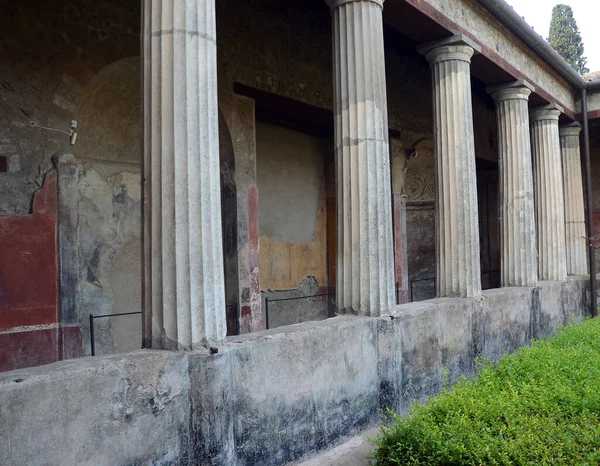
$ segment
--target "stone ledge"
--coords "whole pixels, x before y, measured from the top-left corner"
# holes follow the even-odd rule
[[[0,464],[143,464],[278,465],[312,456],[377,424],[386,407],[404,413],[413,399],[423,399],[440,391],[448,380],[452,383],[462,375],[473,377],[475,357],[482,355],[494,360],[574,320],[579,320],[589,311],[588,277],[571,277],[565,282],[540,282],[536,288],[507,288],[487,291],[477,299],[447,298],[396,306],[397,316],[375,318],[342,316],[320,322],[310,322],[233,338],[214,356],[203,350],[186,353],[144,350],[122,355],[78,359],[0,374],[0,414],[5,421],[0,428]]]

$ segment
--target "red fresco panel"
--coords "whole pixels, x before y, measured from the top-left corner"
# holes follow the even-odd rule
[[[57,275],[56,232],[57,228],[56,185],[56,174],[49,174],[46,179],[43,189],[34,195],[34,215],[26,216],[0,217],[0,330],[35,325],[53,324],[57,322]]]
[[[48,364],[58,361],[57,329],[40,330],[0,334],[0,372]]]

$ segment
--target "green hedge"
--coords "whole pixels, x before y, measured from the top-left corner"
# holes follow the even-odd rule
[[[392,414],[393,421],[382,429],[382,435],[374,442],[378,447],[371,458],[381,465],[600,465],[600,319],[595,319],[563,329],[551,338],[536,342],[503,359],[495,365],[482,360],[478,365],[478,377],[472,381],[462,380],[451,389],[429,400],[427,405],[416,404],[408,415],[401,417]]]

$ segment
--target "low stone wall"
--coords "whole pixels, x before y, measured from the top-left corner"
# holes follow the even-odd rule
[[[451,383],[463,375],[474,376],[474,359],[481,354],[495,360],[536,338],[548,335],[572,319],[579,320],[589,311],[589,298],[587,279],[576,277],[564,282],[541,282],[538,287],[489,290],[479,299],[440,299],[397,306],[397,317],[373,318],[342,316],[322,322],[312,322],[234,338],[214,356],[205,352],[173,353],[158,351],[139,351],[125,355],[82,359],[0,374],[0,465],[81,465],[85,464],[128,465],[198,464],[203,465],[277,465],[313,454],[378,423],[386,407],[405,412],[413,398],[422,399],[439,392],[444,385],[444,372]]]

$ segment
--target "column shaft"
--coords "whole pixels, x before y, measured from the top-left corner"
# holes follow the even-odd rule
[[[560,150],[558,120],[562,109],[556,106],[545,106],[533,110],[530,115],[534,174],[537,240],[538,250],[538,275],[540,280],[565,280],[567,275],[566,264],[563,182]]]
[[[561,127],[559,131],[560,137],[561,156],[563,169],[565,213],[566,256],[567,264],[567,274],[572,275],[588,275],[584,202],[581,165],[579,133],[582,129],[578,122],[573,124]]]
[[[431,66],[433,82],[433,98],[436,193],[436,289],[438,297],[452,296],[471,297],[481,295],[480,256],[476,175],[470,73],[470,60],[474,52],[474,46],[463,39],[453,39],[420,47],[420,51],[425,54]]]
[[[221,222],[216,59],[216,33],[214,0],[144,0],[144,195],[144,239],[145,313],[151,314],[152,326],[146,326],[145,340],[157,348],[174,349],[188,349],[219,344],[224,341],[226,332]]]
[[[355,313],[376,316],[391,313],[395,304],[390,168],[382,15],[382,1],[329,2],[332,8],[334,52],[334,95],[338,228],[337,308]]]
[[[537,269],[533,175],[532,171],[528,100],[532,88],[524,83],[516,83],[511,85],[489,89],[496,103],[497,122],[499,133],[500,220],[501,278],[502,286],[534,286],[537,282]]]

